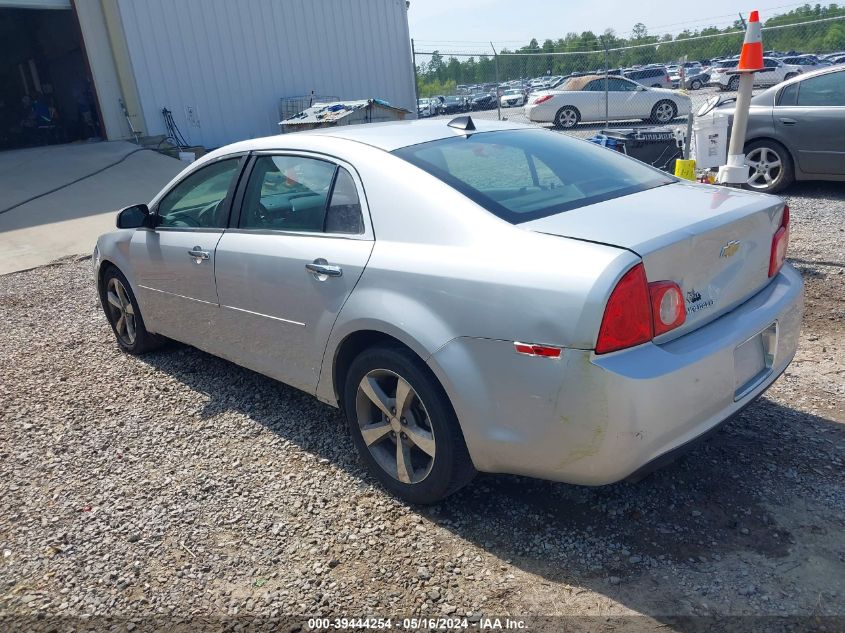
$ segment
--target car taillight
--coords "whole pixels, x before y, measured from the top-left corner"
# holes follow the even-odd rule
[[[683,298],[680,287],[675,282],[669,281],[659,281],[648,284],[651,302],[654,336],[658,336],[675,328],[684,323],[686,314]]]
[[[653,336],[651,310],[646,276],[643,264],[639,263],[628,271],[619,281],[610,296],[605,309],[596,344],[596,353],[601,354],[626,348],[649,341]]]
[[[672,281],[660,281],[648,283],[644,265],[639,263],[628,271],[619,281],[610,296],[606,305],[595,348],[597,354],[620,350],[647,342],[658,336],[678,327],[685,322],[686,313],[682,293],[678,284]]]
[[[549,100],[552,98],[552,95],[543,95],[534,100],[534,105],[539,104]]]
[[[771,278],[779,272],[785,261],[787,251],[789,236],[789,226],[790,214],[789,207],[785,205],[784,207],[780,226],[773,237],[770,257],[770,261],[768,275]]]

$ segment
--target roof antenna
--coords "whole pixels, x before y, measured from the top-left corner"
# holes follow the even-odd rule
[[[456,129],[467,131],[472,131],[476,130],[474,123],[470,116],[460,116],[451,120],[447,125]]]

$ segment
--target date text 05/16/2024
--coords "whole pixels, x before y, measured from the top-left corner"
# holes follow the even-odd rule
[[[380,618],[356,618],[343,617],[339,618],[312,618],[307,621],[308,630],[359,630],[363,629],[380,630],[405,630],[409,631],[426,630],[461,630],[465,629],[488,630],[526,630],[526,625],[523,620],[510,618],[483,617],[471,622],[467,617],[446,617]]]

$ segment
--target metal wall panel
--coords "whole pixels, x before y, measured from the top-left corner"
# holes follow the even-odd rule
[[[414,83],[405,0],[144,0],[117,0],[148,133],[164,134],[163,106],[171,110],[179,128],[189,143],[215,147],[238,140],[279,133],[279,102],[282,97],[310,94],[336,95],[345,99],[378,97],[415,112]],[[191,123],[187,108],[193,108],[195,122]]]
[[[14,8],[37,9],[71,9],[71,0],[0,0],[0,8]]]

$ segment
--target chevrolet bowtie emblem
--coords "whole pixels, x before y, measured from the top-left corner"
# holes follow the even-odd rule
[[[727,258],[731,257],[739,251],[741,243],[739,240],[731,240],[724,245],[721,249],[720,253],[720,257]]]

